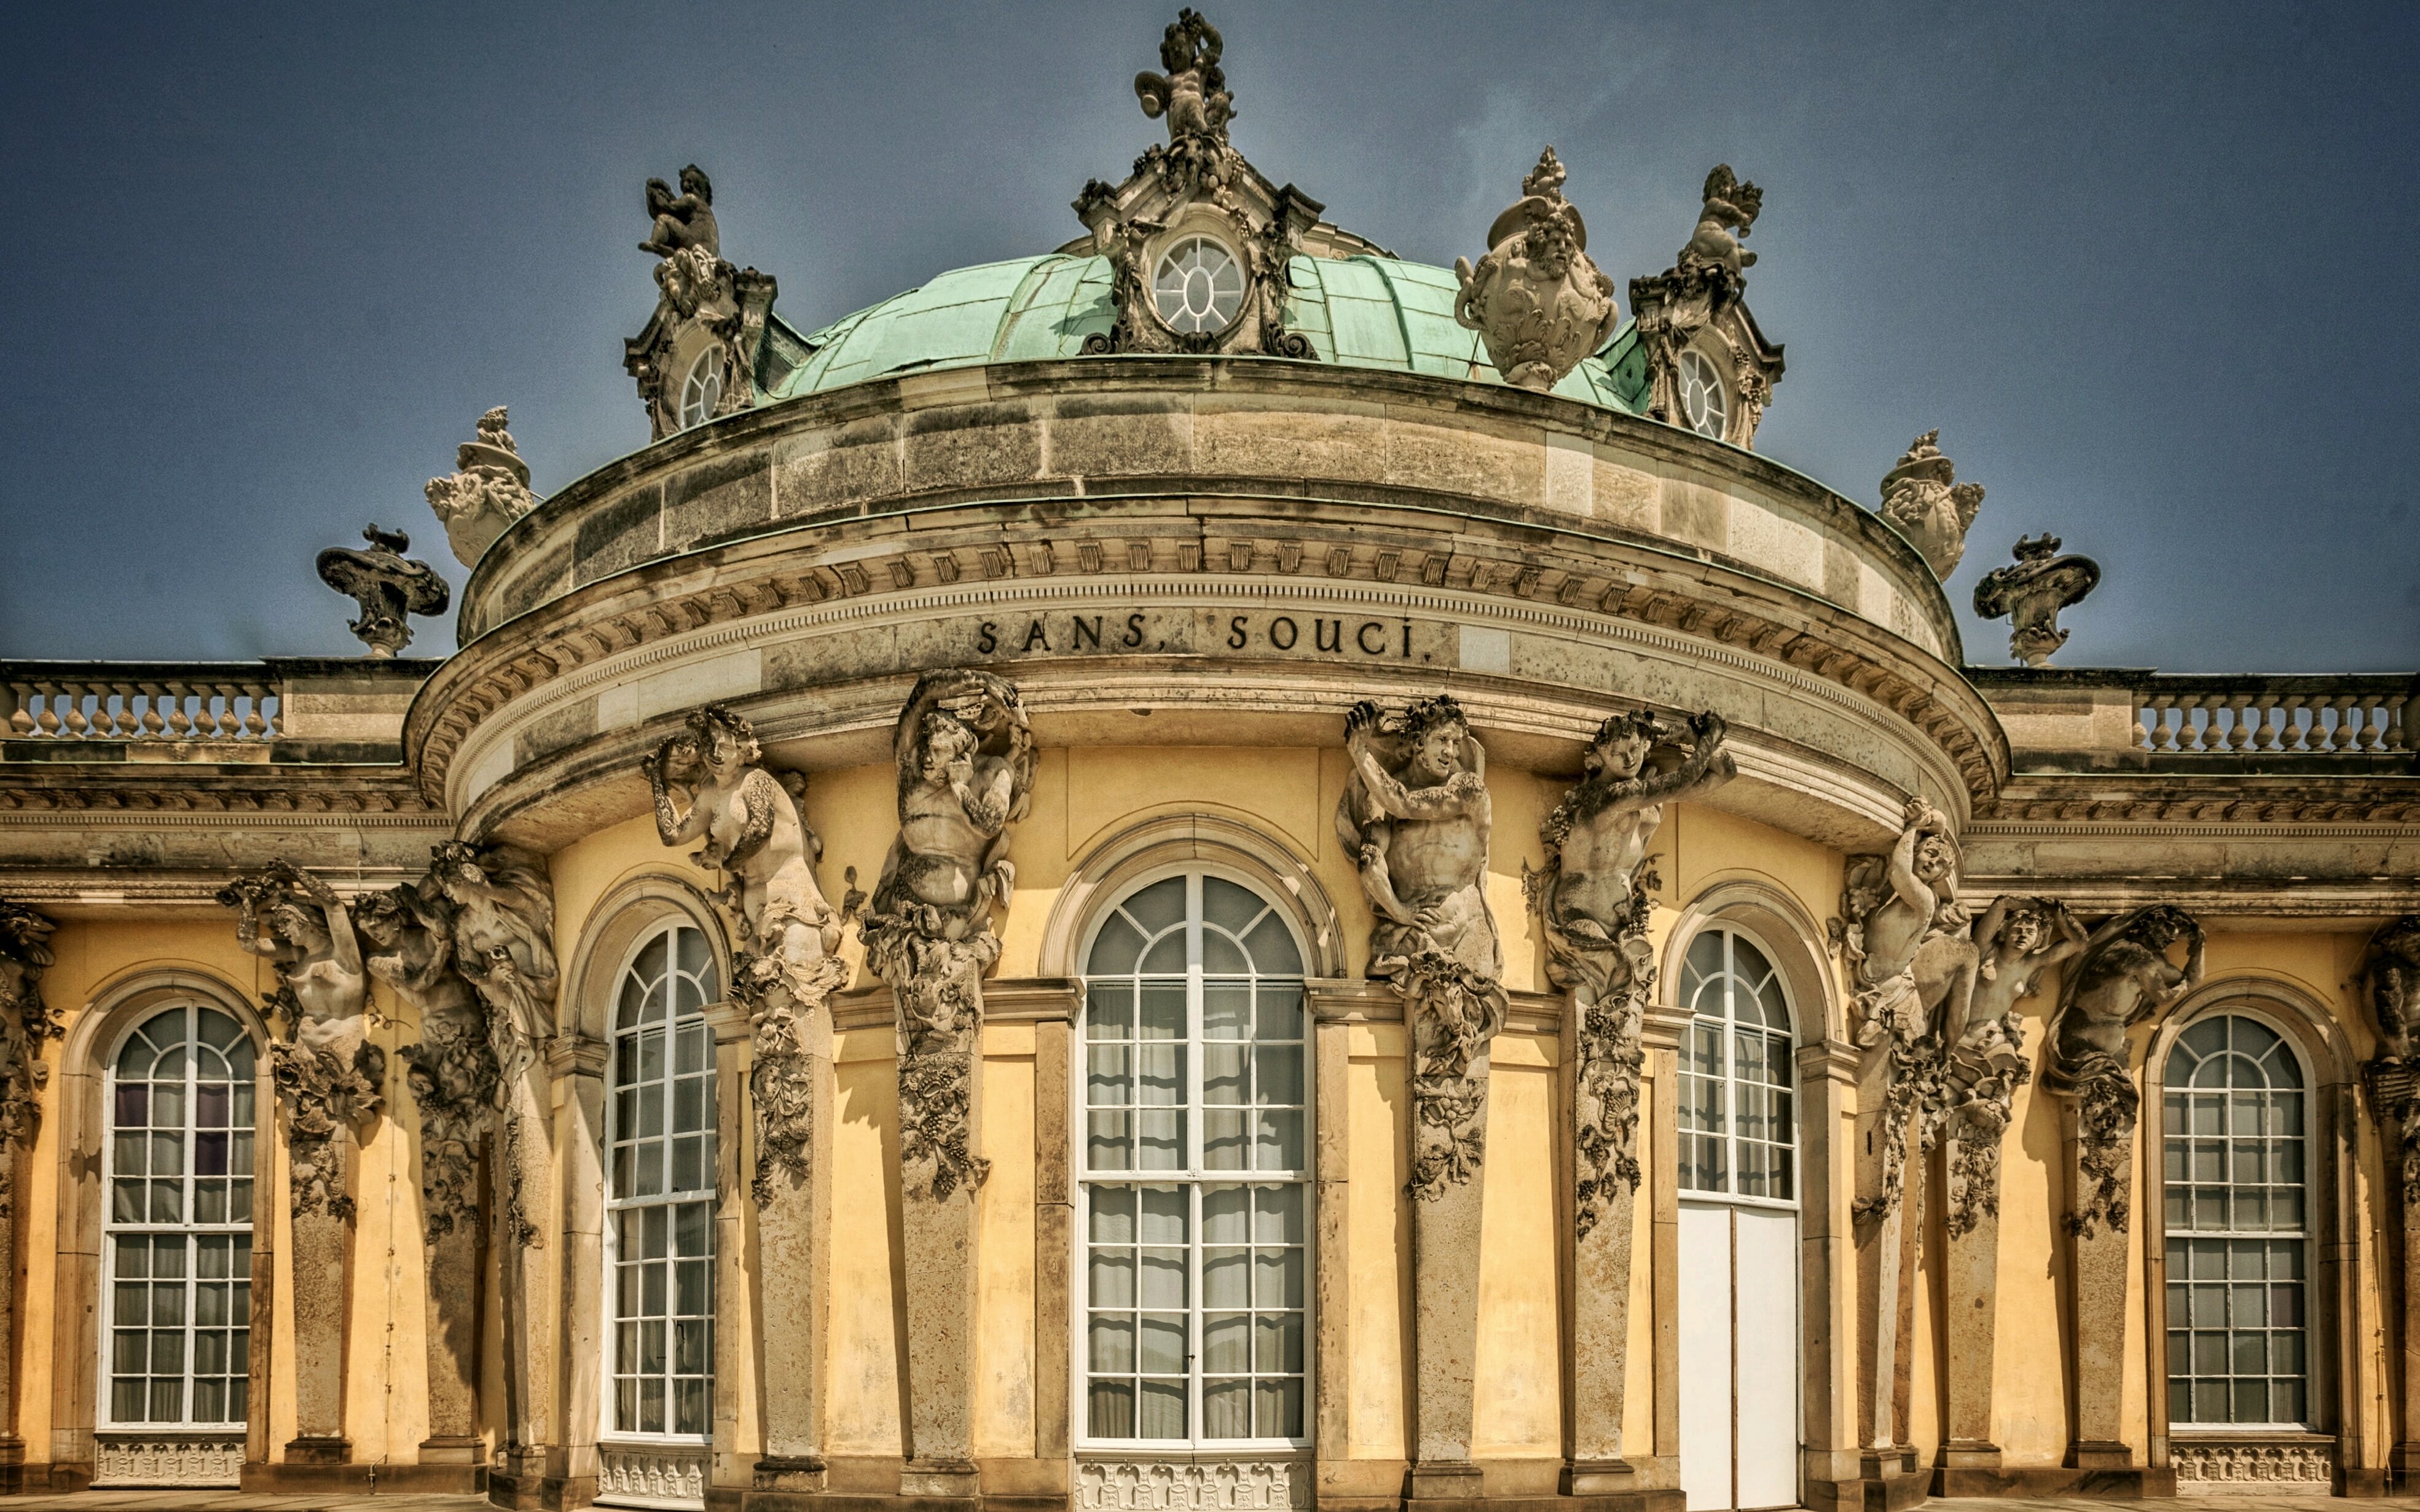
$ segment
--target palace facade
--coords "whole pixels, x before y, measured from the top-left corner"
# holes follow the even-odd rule
[[[776,278],[726,257],[705,172],[646,191],[659,301],[627,354],[653,440],[541,499],[497,409],[427,497],[469,579],[458,603],[395,532],[320,557],[372,655],[246,663],[0,662],[0,1487],[482,1489],[499,1504],[949,1512],[1902,1507],[1931,1494],[2179,1496],[2257,1487],[2384,1495],[2420,1457],[2420,783],[2406,711],[2413,676],[2185,676],[2048,666],[2099,567],[2037,537],[1971,590],[2012,625],[2012,666],[1973,665],[1946,595],[1984,501],[1928,434],[1861,502],[1755,452],[1785,363],[1747,305],[1760,189],[1721,166],[1671,267],[1618,282],[1596,265],[1551,148],[1454,270],[1398,260],[1236,151],[1217,30],[1185,11],[1135,88],[1168,136],[1074,202],[1082,235],[1055,252],[956,271],[814,331],[779,312]],[[453,609],[460,650],[411,659],[411,616]]]

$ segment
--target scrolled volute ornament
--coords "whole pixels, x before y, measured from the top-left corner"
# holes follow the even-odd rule
[[[1621,317],[1613,283],[1586,255],[1587,230],[1579,212],[1560,193],[1567,173],[1549,146],[1523,184],[1523,197],[1498,216],[1487,234],[1489,250],[1475,265],[1458,257],[1453,268],[1461,288],[1453,310],[1457,323],[1479,333],[1491,362],[1509,385],[1544,392],[1608,342]]]
[[[2116,916],[2092,932],[2064,979],[2060,1001],[2047,1031],[2041,1084],[2045,1090],[2077,1103],[2079,1191],[2076,1206],[2065,1218],[2071,1233],[2089,1239],[2102,1224],[2123,1233],[2130,1226],[2129,1163],[2140,1103],[2128,1063],[2127,1030],[2154,1016],[2185,995],[2203,980],[2205,939],[2199,925],[2180,908],[2156,903]],[[2189,949],[2182,967],[2171,962],[2168,951],[2181,939]]]
[[[1485,754],[1456,701],[1443,695],[1414,701],[1400,717],[1387,717],[1374,702],[1359,702],[1345,716],[1346,746],[1353,765],[1336,812],[1336,832],[1356,863],[1373,915],[1368,976],[1388,981],[1404,999],[1410,1038],[1415,1131],[1409,1191],[1416,1198],[1433,1198],[1476,1176],[1483,1159],[1486,1078],[1480,1064],[1507,1014],[1499,938],[1483,892],[1493,810],[1484,777]]]
[[[978,1156],[971,1119],[975,1065],[983,1008],[981,978],[998,959],[1001,945],[991,927],[992,909],[1005,904],[1015,885],[1010,826],[1030,809],[1037,750],[1015,685],[986,671],[954,670],[925,673],[913,689],[894,731],[899,829],[860,928],[869,966],[892,987],[896,998],[902,1161],[911,1195],[939,1201],[983,1181],[989,1165]]]

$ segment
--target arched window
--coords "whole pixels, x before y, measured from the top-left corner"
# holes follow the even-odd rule
[[[1679,1117],[1681,1142],[1680,1186],[1686,1191],[1782,1200],[1793,1200],[1795,1139],[1791,1072],[1792,1020],[1781,979],[1767,957],[1746,935],[1717,926],[1699,933],[1683,959],[1680,1003],[1694,1013],[1683,1048]]]
[[[717,1165],[715,1048],[703,1009],[720,995],[712,955],[702,932],[675,921],[648,932],[621,976],[613,1008],[612,1067],[607,1132],[610,1153],[605,1248],[612,1322],[607,1366],[612,1383],[605,1427],[613,1435],[702,1439],[710,1433],[713,1297],[713,1204]]]
[[[105,1377],[101,1427],[230,1427],[247,1420],[256,1108],[256,1050],[248,1034],[233,1017],[214,1009],[188,1003],[149,1016],[129,1036],[107,1072],[110,1135],[105,1148],[107,1280],[102,1297]]]
[[[1085,1437],[1097,1443],[1299,1443],[1306,1440],[1308,1239],[1311,1149],[1308,1041],[1300,947],[1285,918],[1261,896],[1223,877],[1196,872],[1156,880],[1134,891],[1100,923],[1085,958],[1083,1196]]]
[[[2300,1427],[2309,1422],[2307,1112],[2304,1069],[2285,1038],[2257,1019],[2228,1013],[2196,1023],[2181,1035],[2166,1059],[2164,1121],[2170,1416],[2177,1425]]]

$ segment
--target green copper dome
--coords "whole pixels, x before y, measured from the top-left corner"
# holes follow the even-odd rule
[[[871,379],[940,368],[1077,357],[1087,336],[1109,332],[1113,318],[1110,263],[1104,257],[1054,254],[945,271],[923,285],[836,321],[808,337],[814,355],[779,383],[775,399],[797,397]],[[1451,312],[1459,285],[1450,270],[1369,255],[1340,258],[1299,255],[1291,260],[1286,327],[1310,338],[1320,362],[1484,381],[1500,381],[1474,332],[1458,326]],[[1603,352],[1584,362],[1552,389],[1557,395],[1634,413],[1643,411],[1647,379],[1634,328],[1626,324]]]

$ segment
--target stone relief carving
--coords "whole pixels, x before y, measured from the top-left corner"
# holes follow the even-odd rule
[[[431,616],[443,612],[450,601],[450,585],[428,565],[403,557],[411,539],[402,530],[387,531],[373,522],[362,533],[371,547],[367,551],[337,547],[322,550],[315,562],[318,577],[330,587],[355,599],[362,612],[348,627],[371,648],[371,656],[392,657],[413,639],[407,615]]]
[[[428,481],[425,491],[430,506],[445,529],[451,549],[464,566],[473,566],[503,532],[539,502],[530,486],[530,472],[506,427],[507,409],[500,406],[487,411],[478,422],[475,439],[458,447],[456,473]]]
[[[2335,1443],[2329,1440],[2317,1438],[2298,1443],[2211,1441],[2180,1436],[2170,1439],[2170,1454],[2179,1482],[2197,1488],[2261,1489],[2303,1489],[2324,1496],[2335,1482]]]
[[[497,1062],[499,1103],[504,1138],[504,1228],[514,1242],[529,1248],[538,1245],[542,1237],[523,1189],[531,1141],[544,1141],[545,1132],[525,1127],[529,1117],[518,1108],[511,1088],[537,1062],[540,1043],[552,1033],[559,968],[552,943],[553,903],[551,881],[543,859],[509,847],[451,841],[433,847],[429,876],[448,904],[455,965],[481,998],[489,1041]]]
[[[652,794],[659,838],[667,846],[703,840],[695,863],[728,877],[721,900],[739,924],[744,949],[734,964],[732,994],[750,1008],[754,1049],[750,1087],[758,1119],[753,1193],[761,1207],[776,1201],[778,1171],[795,1185],[806,1179],[812,1133],[813,1067],[799,1034],[807,1018],[827,1006],[830,995],[846,982],[848,970],[837,955],[842,921],[824,897],[813,870],[823,847],[798,808],[804,779],[769,770],[751,722],[727,709],[709,705],[689,716],[684,732],[668,738],[642,763]]]
[[[2202,980],[2205,939],[2197,923],[2179,908],[2163,904],[2142,907],[2108,919],[2089,936],[2064,980],[2059,1006],[2049,1026],[2041,1080],[2044,1089],[2079,1103],[2079,1183],[2087,1187],[2066,1220],[2071,1234],[2089,1239],[2104,1222],[2113,1232],[2126,1232],[2131,1219],[2127,1167],[2141,1103],[2128,1067],[2127,1030],[2179,1000]],[[2188,957],[2180,969],[2166,955],[2179,939],[2188,942]]]
[[[283,1035],[269,1044],[272,1082],[287,1118],[291,1206],[296,1217],[318,1211],[351,1219],[355,1203],[345,1188],[345,1145],[360,1124],[375,1117],[383,1104],[385,1052],[369,1041],[368,978],[349,912],[325,881],[280,861],[262,872],[241,876],[216,894],[220,903],[239,909],[238,944],[243,950],[269,960],[280,984],[265,1006]]]
[[[1977,583],[1973,603],[1978,615],[1985,619],[2010,618],[2012,629],[2009,647],[2012,657],[2031,667],[2046,667],[2050,655],[2065,644],[2071,632],[2058,626],[2059,612],[2079,602],[2098,585],[2102,572],[2096,562],[2081,555],[2059,556],[2060,538],[2046,533],[2038,537],[2021,536],[2014,548],[2015,563],[1995,568]]]
[[[95,1435],[93,1476],[95,1484],[111,1487],[191,1489],[239,1487],[247,1447],[244,1436],[222,1431],[180,1434]]]
[[[626,365],[649,410],[653,440],[661,440],[689,424],[750,409],[757,401],[757,377],[778,286],[773,277],[722,259],[710,180],[693,163],[681,171],[678,195],[660,179],[648,179],[644,196],[651,230],[639,248],[659,258],[654,273],[660,292],[657,309],[641,334],[626,343]]]
[[[1016,687],[987,671],[955,670],[928,672],[917,683],[894,730],[899,828],[861,927],[868,964],[893,988],[897,1008],[902,1163],[910,1194],[938,1201],[984,1180],[989,1165],[978,1156],[970,1114],[982,1011],[981,978],[998,958],[1001,945],[990,925],[993,907],[1006,904],[1014,885],[1010,827],[1030,808],[1036,750]]]
[[[2087,935],[2061,903],[2044,899],[2002,895],[1974,923],[1972,936],[1977,951],[1977,974],[1961,1020],[1945,1023],[1943,1038],[1947,1048],[1943,1128],[1957,1138],[1956,1155],[1947,1171],[1946,1228],[1952,1239],[1972,1231],[1984,1214],[1997,1215],[2002,1137],[2011,1118],[2014,1092],[2031,1080],[2032,1069],[2023,1055],[2024,1033],[2018,1003],[2031,992],[2041,972],[2083,949]]]
[[[1653,748],[1677,733],[1645,712],[1612,715],[1599,727],[1584,758],[1584,777],[1541,825],[1546,866],[1524,874],[1525,893],[1543,924],[1550,980],[1572,991],[1577,1014],[1575,1125],[1578,1237],[1585,1240],[1610,1205],[1634,1194],[1640,1177],[1636,1149],[1643,1011],[1655,979],[1652,950],[1645,936],[1657,878],[1643,853],[1661,823],[1664,804],[1704,795],[1737,774],[1723,743],[1727,725],[1711,710],[1690,719],[1688,755],[1670,770],[1649,773],[1645,764]]]
[[[48,1068],[42,1060],[43,1041],[63,1032],[40,992],[40,978],[54,962],[48,942],[55,927],[44,915],[0,898],[0,1220],[12,1212],[15,1161],[8,1156],[8,1145],[30,1146],[39,1121],[39,1095],[48,1080]]]
[[[420,1040],[399,1049],[422,1126],[424,1234],[431,1242],[460,1227],[476,1233],[482,1222],[475,1170],[479,1142],[493,1119],[500,1072],[482,1002],[456,965],[451,905],[432,877],[371,895],[353,904],[354,928],[369,946],[365,964],[370,974],[386,983],[419,1018]]]
[[[1761,212],[1763,193],[1758,186],[1739,179],[1728,164],[1717,164],[1704,182],[1700,215],[1689,239],[1665,272],[1630,281],[1630,301],[1650,378],[1649,413],[1674,425],[1690,424],[1683,395],[1683,354],[1712,328],[1712,341],[1729,353],[1733,387],[1728,395],[1721,440],[1748,447],[1782,370],[1781,348],[1766,343],[1744,311],[1745,270],[1757,260],[1738,245]]]
[[[1077,1463],[1074,1504],[1083,1512],[1274,1512],[1313,1506],[1313,1474],[1308,1465],[1282,1459],[1221,1459],[1210,1462],[1120,1461],[1088,1459]]]
[[[1288,266],[1323,208],[1292,187],[1274,189],[1231,147],[1226,127],[1235,111],[1218,63],[1223,43],[1217,29],[1189,8],[1164,33],[1160,54],[1163,72],[1140,72],[1134,85],[1147,117],[1167,119],[1170,140],[1146,148],[1123,185],[1088,182],[1073,208],[1094,238],[1094,251],[1112,264],[1112,330],[1086,337],[1084,352],[1249,353],[1303,359],[1316,356],[1308,338],[1284,326]]]
[[[1409,1192],[1429,1199],[1476,1175],[1483,1158],[1485,1070],[1475,1069],[1507,1015],[1500,944],[1483,887],[1492,820],[1483,750],[1453,698],[1442,696],[1416,701],[1399,717],[1386,717],[1374,702],[1358,702],[1346,716],[1346,743],[1353,767],[1336,813],[1336,831],[1356,862],[1373,915],[1369,976],[1388,980],[1404,999],[1411,1041],[1414,1151]]]
[[[2420,1211],[2420,915],[2406,914],[2381,927],[2369,940],[2363,965],[2363,982],[2378,1040],[2377,1053],[2366,1068],[2376,1111],[2382,1125],[2396,1133],[2399,1144],[2401,1189],[2407,1211]]]
[[[1944,1022],[1962,1023],[1978,965],[1968,910],[1956,900],[1960,854],[1946,815],[1919,797],[1906,804],[1900,835],[1889,855],[1853,856],[1846,867],[1841,916],[1835,923],[1835,939],[1854,979],[1851,1020],[1854,1041],[1869,1056],[1885,1057],[1884,1111],[1886,1131],[1880,1187],[1854,1204],[1859,1217],[1883,1217],[1900,1202],[1911,1129],[1920,1152],[1932,1149],[1947,1101]]]
[[[1962,558],[1965,538],[1978,514],[1986,490],[1979,484],[1955,482],[1955,463],[1938,450],[1937,428],[1918,436],[1882,482],[1883,501],[1880,512],[1921,554],[1940,579],[1947,579]]]
[[[1475,265],[1458,257],[1453,267],[1461,286],[1454,316],[1461,326],[1479,332],[1491,361],[1508,384],[1544,392],[1606,343],[1621,319],[1612,282],[1586,255],[1586,224],[1560,192],[1567,174],[1550,145],[1523,182],[1523,197],[1496,219],[1487,235],[1489,250]]]

